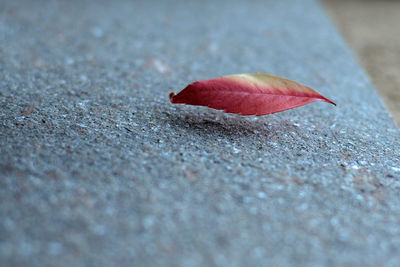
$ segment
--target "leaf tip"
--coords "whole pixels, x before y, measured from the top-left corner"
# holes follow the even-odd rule
[[[173,92],[172,91],[169,95],[170,102],[173,103],[174,103],[173,99],[176,94]]]
[[[337,104],[330,100],[326,98],[325,97],[325,101],[334,105],[335,106],[337,106]]]

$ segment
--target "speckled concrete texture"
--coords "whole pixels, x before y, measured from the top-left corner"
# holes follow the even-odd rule
[[[318,4],[313,0],[257,1],[19,1],[3,0],[0,11],[0,266],[179,266],[352,265],[400,265],[400,133],[367,78]],[[264,72],[283,76],[309,85],[337,103],[337,107],[320,102],[268,116],[242,117],[206,108],[169,104],[169,91],[179,91],[189,82],[242,72]]]

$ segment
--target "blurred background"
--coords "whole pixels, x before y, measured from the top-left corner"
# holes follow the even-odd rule
[[[323,3],[331,17],[352,49],[359,62],[366,70],[371,78],[375,86],[395,120],[398,126],[400,126],[400,1],[394,0],[322,0]]]

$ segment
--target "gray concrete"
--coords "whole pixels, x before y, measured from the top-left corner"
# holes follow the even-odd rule
[[[317,3],[313,1],[136,1],[25,1],[3,0],[0,6],[0,266],[95,266],[128,265],[202,266],[325,265],[400,265],[400,133],[367,78]],[[228,114],[206,108],[169,104],[168,93],[179,90],[192,81],[243,72],[263,72],[280,75],[310,85],[337,103],[337,107],[320,102],[272,115],[255,118]]]

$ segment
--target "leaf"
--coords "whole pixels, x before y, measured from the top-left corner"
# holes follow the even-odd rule
[[[313,89],[300,83],[276,76],[260,73],[254,74],[240,74],[225,76],[209,80],[199,81],[190,84],[177,94],[173,93],[169,95],[171,103],[178,104],[184,104],[206,106],[216,109],[223,110],[228,113],[238,113],[242,115],[255,115],[259,116],[278,112],[293,108],[313,102],[321,100],[336,105],[335,103],[323,96]]]

